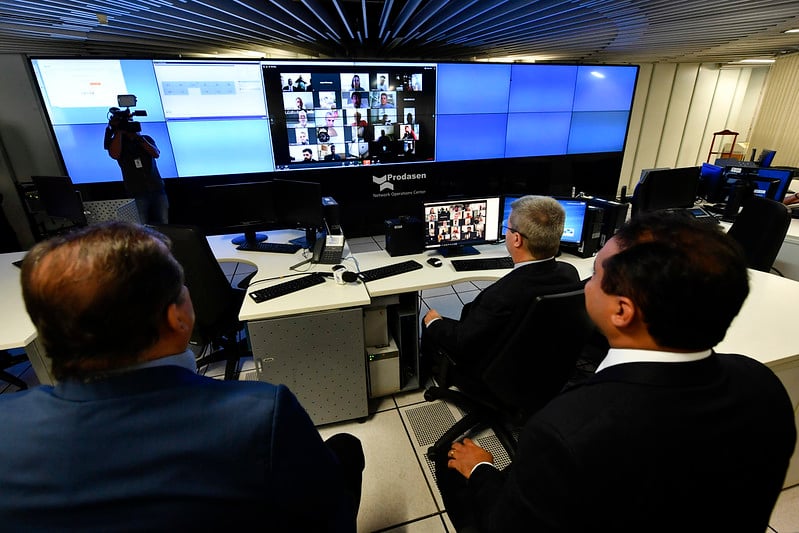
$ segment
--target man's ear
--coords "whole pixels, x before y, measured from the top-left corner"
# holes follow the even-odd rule
[[[620,329],[629,327],[638,317],[638,312],[634,303],[630,298],[623,296],[618,296],[616,297],[614,313],[611,316],[611,322],[615,327]]]
[[[169,305],[166,312],[167,322],[167,326],[173,331],[183,333],[188,329],[192,327],[192,323],[191,319],[187,314],[186,308],[178,302],[174,302]]]

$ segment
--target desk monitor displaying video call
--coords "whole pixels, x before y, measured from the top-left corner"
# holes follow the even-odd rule
[[[561,244],[580,244],[582,241],[586,215],[588,204],[587,200],[576,198],[555,198],[564,209],[565,213],[564,231],[561,237]],[[509,225],[508,223],[511,212],[511,204],[523,195],[503,195],[503,215],[500,229],[501,237],[504,238],[506,233],[504,228]]]
[[[487,197],[441,201],[431,201],[423,203],[423,219],[426,225],[425,242],[425,249],[438,249],[441,254],[449,257],[480,254],[474,247],[475,245],[497,242],[500,210],[500,197],[495,195]]]

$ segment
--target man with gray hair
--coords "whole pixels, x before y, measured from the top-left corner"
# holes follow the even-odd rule
[[[492,348],[516,327],[516,323],[537,296],[573,288],[581,281],[577,271],[572,265],[555,260],[564,228],[565,212],[559,203],[551,197],[527,195],[512,202],[506,233],[505,245],[514,263],[514,269],[480,293],[474,301],[464,306],[459,320],[442,316],[433,308],[423,318],[424,328],[421,341],[423,373],[430,373],[441,380],[453,362],[457,367],[458,374],[462,379],[478,380],[490,360]]]

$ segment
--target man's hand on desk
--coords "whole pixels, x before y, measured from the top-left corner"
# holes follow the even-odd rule
[[[437,319],[441,319],[443,317],[434,309],[430,309],[426,314],[423,320],[424,326],[426,327],[433,321]]]

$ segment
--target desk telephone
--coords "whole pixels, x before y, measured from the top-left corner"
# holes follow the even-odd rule
[[[343,234],[337,235],[322,235],[318,236],[313,248],[312,262],[320,264],[336,264],[340,263],[342,258],[345,238]]]

